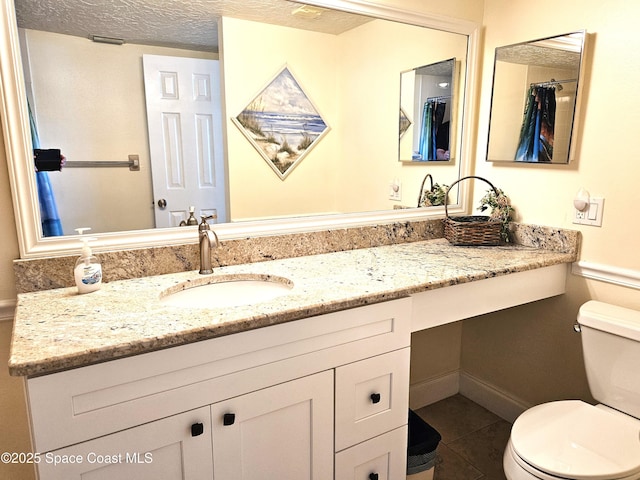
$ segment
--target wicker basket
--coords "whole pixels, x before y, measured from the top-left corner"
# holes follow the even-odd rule
[[[478,176],[468,176],[459,179],[450,186],[445,197],[445,210],[446,218],[443,220],[444,224],[444,236],[451,244],[456,245],[478,246],[481,245],[499,245],[501,242],[501,231],[502,225],[500,221],[492,221],[486,216],[467,216],[449,217],[446,199],[452,187],[460,181],[474,178],[486,182],[494,191],[496,196],[499,194],[496,188],[487,180]]]

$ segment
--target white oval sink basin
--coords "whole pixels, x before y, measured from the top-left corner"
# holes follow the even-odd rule
[[[248,305],[271,300],[289,293],[294,285],[287,278],[264,275],[244,275],[231,275],[199,279],[195,281],[184,282],[169,289],[162,293],[160,297],[160,304],[187,308],[215,308]]]

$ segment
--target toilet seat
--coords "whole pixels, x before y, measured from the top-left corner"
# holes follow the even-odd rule
[[[554,477],[582,480],[605,480],[635,478],[640,478],[640,421],[627,416],[615,414],[608,411],[577,400],[545,403],[527,410],[514,422],[511,434],[511,444],[514,452],[521,460],[541,473]]]

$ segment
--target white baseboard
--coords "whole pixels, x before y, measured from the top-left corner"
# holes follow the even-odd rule
[[[515,419],[532,405],[510,395],[502,390],[471,375],[465,372],[461,372],[459,381],[460,387],[459,393],[478,404],[511,423],[515,422]]]
[[[16,304],[16,300],[0,300],[0,321],[4,321],[13,320]]]
[[[452,396],[459,392],[459,380],[460,376],[459,371],[456,371],[433,379],[410,385],[410,408],[415,410]]]
[[[421,408],[459,393],[511,423],[522,413],[532,406],[521,400],[512,396],[498,388],[483,381],[463,371],[457,371],[410,386],[410,408],[414,410]]]

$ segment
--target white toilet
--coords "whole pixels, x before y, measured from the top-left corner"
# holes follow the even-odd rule
[[[514,422],[509,442],[505,451],[503,463],[506,476],[508,480],[583,480],[640,480],[640,312],[595,301],[589,301],[580,308],[578,322],[581,333],[585,365],[592,396],[602,404],[595,406],[576,400],[552,402],[536,406],[526,411]]]

